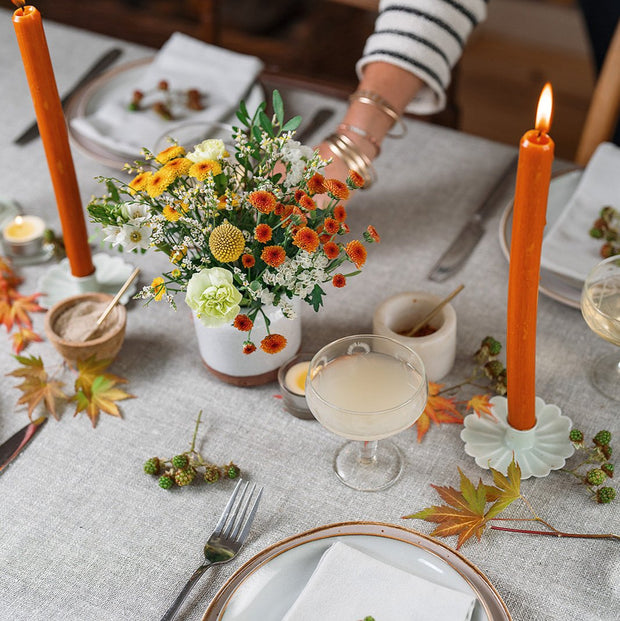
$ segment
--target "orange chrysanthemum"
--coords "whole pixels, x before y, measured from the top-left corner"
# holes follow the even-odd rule
[[[285,207],[282,203],[278,202],[274,208],[273,214],[280,216],[284,213]]]
[[[129,183],[129,187],[132,194],[138,191],[144,190],[153,172],[147,171],[139,174]]]
[[[191,167],[192,163],[188,158],[179,157],[172,160],[165,164],[164,168],[174,173],[176,178],[187,174]]]
[[[170,205],[166,205],[163,210],[163,215],[167,221],[172,222],[178,221],[181,216],[181,214],[177,211]]]
[[[379,243],[380,241],[380,237],[374,226],[370,225],[368,225],[367,230],[368,235],[374,242]]]
[[[277,201],[274,195],[270,192],[263,190],[259,190],[251,193],[248,197],[249,202],[259,211],[266,214],[271,213],[276,208]]]
[[[249,254],[243,254],[241,258],[243,267],[248,268],[252,268],[255,264],[255,259],[253,255]]]
[[[296,202],[298,203],[301,201],[302,197],[306,196],[306,194],[303,190],[299,189],[296,189],[294,193],[294,197]]]
[[[243,353],[247,355],[248,355],[256,351],[256,347],[253,343],[249,342],[246,342],[243,347]]]
[[[364,186],[365,182],[364,178],[356,171],[350,169],[349,173],[348,180],[355,188],[360,188]]]
[[[341,200],[346,200],[349,196],[350,192],[346,184],[337,179],[331,178],[325,180],[324,183],[327,193],[334,198]]]
[[[298,216],[295,220],[295,224],[300,227],[303,227],[307,225],[308,221],[308,219],[301,209],[297,206],[295,206],[292,213],[297,216]]]
[[[282,212],[283,213],[279,214],[281,220],[285,220],[287,218],[292,214],[295,207],[294,205],[283,205],[282,208]]]
[[[266,353],[271,354],[275,354],[281,351],[285,348],[287,344],[287,340],[284,336],[279,334],[274,333],[267,336],[261,341],[260,348]]]
[[[346,284],[346,277],[342,274],[338,273],[340,274],[335,274],[332,279],[332,283],[334,287],[341,288],[345,286]]]
[[[172,171],[168,171],[163,167],[151,175],[146,184],[146,190],[149,195],[154,198],[159,196],[175,181],[176,177]]]
[[[358,269],[365,263],[367,255],[367,251],[363,245],[359,240],[352,240],[345,246],[345,251],[348,256]]]
[[[193,164],[188,171],[189,176],[196,178],[199,181],[203,181],[209,176],[218,176],[222,171],[221,163],[215,160],[203,160]]]
[[[324,227],[325,231],[331,235],[338,233],[341,227],[340,222],[333,218],[326,218],[324,223]]]
[[[343,233],[348,234],[350,231],[350,229],[347,223],[346,222],[341,225]]]
[[[253,326],[253,322],[247,315],[243,314],[238,314],[235,318],[233,322],[233,326],[237,329],[241,331],[247,332],[251,330]]]
[[[268,225],[263,223],[256,226],[254,233],[255,239],[260,243],[265,243],[271,240],[272,236],[272,228]]]
[[[174,159],[179,158],[185,155],[186,151],[182,146],[177,145],[173,145],[158,153],[155,158],[157,162],[161,164],[165,164]]]
[[[332,242],[328,242],[323,245],[323,250],[327,258],[331,260],[336,258],[340,252],[340,248],[336,243]]]
[[[268,265],[272,267],[277,267],[281,265],[284,261],[286,257],[286,254],[282,246],[276,245],[266,246],[263,250],[261,254],[261,259]]]
[[[308,182],[308,189],[311,194],[321,194],[325,192],[325,188],[324,181],[325,180],[324,176],[319,173],[315,173]]]
[[[298,230],[293,239],[293,244],[309,253],[315,252],[319,244],[319,237],[315,230],[308,227],[303,227]]]
[[[333,217],[339,222],[343,222],[345,221],[347,216],[346,210],[343,205],[338,205],[334,208]]]
[[[309,211],[313,211],[316,210],[316,204],[313,199],[308,196],[309,195],[305,195],[303,196],[302,196],[299,202],[301,207]]]

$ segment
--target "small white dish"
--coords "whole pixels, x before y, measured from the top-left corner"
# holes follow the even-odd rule
[[[438,381],[450,372],[454,364],[456,353],[457,320],[455,309],[448,303],[428,322],[434,332],[425,336],[408,337],[403,334],[421,320],[444,299],[440,296],[423,292],[403,292],[384,300],[376,309],[373,318],[373,333],[389,337],[407,346],[419,355],[423,360],[428,380],[434,382]]]

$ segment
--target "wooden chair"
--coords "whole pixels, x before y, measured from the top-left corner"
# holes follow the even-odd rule
[[[581,166],[586,166],[591,156],[599,144],[610,139],[618,122],[620,115],[620,20],[616,27],[614,35],[607,51],[603,65],[595,86],[575,157],[575,162]]]

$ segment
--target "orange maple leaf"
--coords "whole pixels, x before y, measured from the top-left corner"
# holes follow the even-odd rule
[[[454,402],[454,398],[443,397],[438,394],[443,386],[443,384],[429,382],[429,394],[427,403],[424,411],[416,423],[417,433],[417,441],[420,442],[430,427],[431,421],[438,425],[443,423],[448,424],[462,423],[463,417],[456,407]]]
[[[13,345],[13,351],[17,354],[21,353],[31,342],[42,342],[42,337],[30,329],[25,327],[22,327],[12,335]]]
[[[476,395],[471,398],[467,403],[466,411],[472,409],[476,414],[479,418],[482,415],[487,415],[495,420],[495,417],[492,411],[492,406],[489,401],[490,395],[486,394],[484,395]]]
[[[10,332],[13,324],[11,317],[11,307],[8,301],[4,299],[0,299],[0,324],[4,325],[7,331]]]
[[[24,296],[16,292],[11,293],[12,302],[10,312],[10,330],[12,327],[13,323],[32,329],[32,322],[29,315],[30,312],[42,312],[46,310],[37,303],[37,298],[42,294],[38,293],[27,296]]]

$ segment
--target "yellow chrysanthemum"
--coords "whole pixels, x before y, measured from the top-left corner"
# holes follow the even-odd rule
[[[149,195],[154,198],[159,196],[176,180],[176,175],[170,170],[168,170],[164,167],[153,173],[146,184],[146,190]]]
[[[243,252],[245,245],[245,240],[242,231],[228,222],[227,221],[213,229],[209,238],[209,247],[215,259],[223,263],[230,262],[237,260]]]
[[[179,209],[186,213],[190,210],[190,206],[188,203],[180,201],[176,201],[175,204],[175,208]]]
[[[173,172],[176,178],[187,174],[192,165],[191,161],[187,159],[182,157],[178,157],[166,163],[163,169]]]
[[[158,154],[155,159],[161,164],[165,164],[171,160],[184,156],[186,153],[185,149],[181,146],[177,145],[174,145],[165,149]]]
[[[138,191],[144,190],[152,174],[150,171],[139,173],[128,185],[132,194]]]
[[[178,278],[181,274],[180,270],[177,268],[176,268],[172,270],[170,274],[172,278]]]
[[[214,160],[203,160],[194,164],[190,167],[188,172],[189,176],[193,177],[202,182],[208,176],[215,176],[220,174],[222,170],[220,163]]]
[[[187,253],[187,248],[184,246],[172,252],[170,256],[170,261],[173,263],[178,263],[184,258]]]
[[[151,288],[153,292],[155,301],[160,301],[164,295],[166,291],[163,277],[157,277],[153,279],[151,284]]]
[[[170,205],[166,205],[163,210],[163,214],[166,219],[171,222],[178,221],[181,216],[181,214],[177,211]]]

